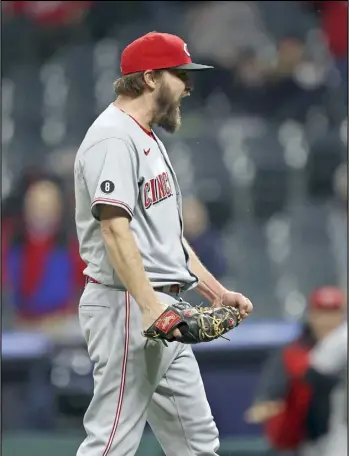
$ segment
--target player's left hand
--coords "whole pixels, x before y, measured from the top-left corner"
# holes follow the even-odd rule
[[[232,306],[210,307],[193,306],[189,303],[181,300],[167,307],[163,313],[148,329],[143,332],[143,336],[148,339],[157,340],[161,340],[166,346],[168,342],[176,341],[186,344],[194,344],[212,341],[219,338],[239,325],[241,321],[240,311]],[[175,336],[174,329],[180,329],[180,336]]]
[[[246,297],[240,293],[235,292],[227,290],[222,295],[220,298],[213,302],[213,306],[217,307],[224,306],[228,306],[238,308],[242,317],[242,318],[246,318],[253,310],[253,305],[251,301]]]

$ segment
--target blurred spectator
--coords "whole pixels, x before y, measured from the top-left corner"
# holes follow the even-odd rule
[[[16,313],[17,324],[20,326],[53,330],[62,323],[68,315],[74,315],[77,310],[77,296],[84,284],[82,271],[84,266],[79,258],[76,236],[72,236],[66,227],[64,209],[65,205],[64,196],[60,188],[55,181],[40,179],[29,185],[24,198],[22,213],[12,220],[11,231],[7,233],[6,261],[5,261],[8,285]]]
[[[227,272],[227,263],[220,233],[213,230],[210,226],[208,214],[204,204],[197,199],[192,197],[184,199],[183,204],[184,235],[193,249],[210,272],[218,278],[222,278]]]
[[[21,215],[23,210],[24,198],[27,191],[30,185],[39,179],[42,174],[40,170],[33,168],[27,168],[23,170],[13,184],[10,193],[3,203],[2,208],[1,235],[2,253],[1,251],[2,259],[2,273],[1,278],[2,286],[5,288],[8,280],[6,263],[7,259],[7,251],[10,241],[11,235],[21,223]]]
[[[263,26],[260,15],[259,9],[249,2],[225,1],[221,2],[207,1],[205,2],[193,2],[187,13],[185,22],[187,30],[189,47],[198,58],[211,58],[214,62],[227,69],[231,69],[234,65],[241,49],[248,47],[256,50],[264,47],[268,47],[272,42],[271,38]]]
[[[22,171],[11,185],[11,189],[9,194],[3,202],[2,209],[2,217],[1,226],[2,234],[1,238],[2,248],[2,269],[3,273],[1,278],[2,284],[6,284],[7,276],[7,270],[5,262],[7,257],[6,253],[10,240],[11,236],[22,223],[25,197],[30,186],[41,180],[48,180],[56,183],[57,187],[62,187],[62,182],[69,181],[67,185],[71,184],[71,179],[68,179],[62,172],[60,178],[56,177],[60,174],[52,174],[47,172],[44,166],[41,170],[39,167],[32,167],[25,167]],[[73,218],[75,207],[75,201],[73,204],[68,200],[68,207],[65,200],[65,206],[66,224],[69,225],[69,220]],[[51,169],[57,169],[61,172],[62,163],[64,163],[64,157],[61,157],[61,167],[59,168],[56,162],[52,163]],[[71,191],[66,193],[68,197],[74,192]]]
[[[348,407],[347,357],[348,345],[348,330],[347,321],[345,321],[314,347],[310,355],[310,363],[311,367],[315,373],[325,376],[339,376],[340,380],[338,383],[331,396],[331,413],[329,425],[328,439],[325,443],[325,447],[324,456],[347,456],[347,439]]]
[[[256,52],[252,49],[244,49],[239,55],[237,59],[236,66],[237,74],[239,79],[241,83],[247,87],[258,87],[263,85],[264,81],[265,71],[265,67],[261,61],[257,57]]]
[[[282,451],[297,450],[297,456],[316,456],[323,455],[324,447],[329,432],[330,418],[330,399],[333,389],[340,380],[339,375],[331,375],[323,374],[315,370],[311,364],[311,350],[323,341],[334,330],[343,324],[346,308],[346,299],[344,293],[336,287],[322,287],[314,291],[310,296],[306,322],[299,339],[285,347],[279,352],[272,355],[265,367],[260,384],[260,389],[255,402],[246,414],[247,421],[251,423],[264,423],[264,431],[273,449]]]
[[[295,71],[297,67],[301,63],[304,58],[304,43],[301,39],[296,37],[291,36],[289,37],[285,37],[277,43],[277,51],[274,64],[269,67],[268,75],[271,80],[276,80],[292,76]]]

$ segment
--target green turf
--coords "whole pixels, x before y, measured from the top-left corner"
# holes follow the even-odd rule
[[[42,434],[8,433],[4,433],[2,440],[2,456],[75,456],[77,448],[84,437],[79,435],[53,434]],[[238,439],[233,439],[221,440],[221,445],[220,456],[265,456],[267,448],[265,442],[261,438]],[[163,456],[161,448],[152,434],[146,433],[142,440],[137,456]]]

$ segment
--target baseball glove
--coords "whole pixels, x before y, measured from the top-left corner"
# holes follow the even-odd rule
[[[181,342],[185,344],[195,344],[205,342],[209,342],[220,337],[234,328],[238,326],[242,319],[240,315],[239,310],[233,307],[195,307],[184,301],[180,301],[169,306],[160,316],[143,334],[148,340],[162,340],[166,346],[166,341],[170,342],[175,341]],[[183,336],[174,339],[169,335],[177,327]]]

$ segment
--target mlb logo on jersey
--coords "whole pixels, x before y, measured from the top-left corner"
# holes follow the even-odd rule
[[[153,205],[165,200],[173,195],[173,191],[172,189],[170,180],[167,172],[162,172],[162,173],[151,179],[145,182],[144,187],[144,205],[145,209],[149,209]]]

